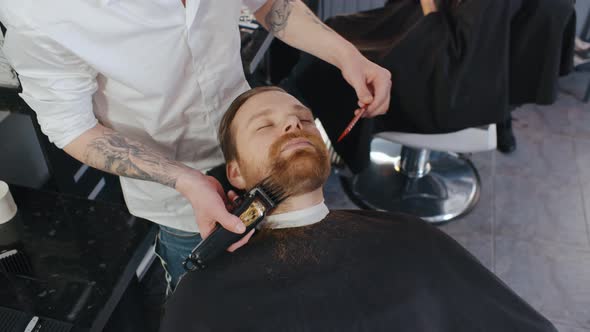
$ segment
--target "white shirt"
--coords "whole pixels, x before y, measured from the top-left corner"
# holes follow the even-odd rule
[[[329,214],[329,210],[323,200],[321,203],[307,208],[294,211],[271,215],[265,218],[265,220],[259,224],[259,227],[264,228],[279,229],[299,227],[308,226],[320,222]]]
[[[15,73],[5,57],[2,51],[2,47],[4,43],[4,37],[0,30],[0,87],[10,88],[15,89],[19,88],[20,86],[18,79]]]
[[[99,122],[104,125],[154,148],[168,158],[182,162],[191,167],[204,171],[224,162],[217,137],[217,128],[224,112],[235,97],[249,88],[242,71],[238,22],[242,3],[238,0],[187,0],[185,9],[180,0],[1,0],[0,5],[0,20],[8,29],[4,46],[4,54],[20,76],[23,89],[21,96],[36,113],[42,130],[56,146],[62,148]],[[191,205],[175,190],[153,182],[120,178],[127,206],[132,214],[164,225],[191,232],[198,231]],[[253,13],[267,0],[243,0]]]

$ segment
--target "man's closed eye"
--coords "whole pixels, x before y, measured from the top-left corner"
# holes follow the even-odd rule
[[[306,124],[314,124],[315,126],[315,121],[312,119],[307,118],[303,118],[299,120],[301,121],[299,122]]]
[[[271,123],[266,123],[258,127],[256,131],[258,131],[268,128],[272,127],[274,125]]]

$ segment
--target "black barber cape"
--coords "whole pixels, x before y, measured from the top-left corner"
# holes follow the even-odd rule
[[[418,0],[393,0],[382,8],[355,14],[335,17],[327,21],[328,25],[355,45],[369,58],[390,71],[392,75],[391,104],[387,114],[370,121],[362,120],[342,143],[335,145],[335,149],[354,172],[359,172],[369,162],[369,140],[374,132],[391,131],[427,134],[444,133],[501,122],[506,118],[512,106],[528,103],[549,104],[556,100],[558,77],[569,72],[572,68],[576,18],[572,0],[463,0],[456,6],[440,0],[440,11],[424,16]],[[281,84],[288,91],[300,98],[322,122],[329,136],[334,143],[353,116],[353,112],[358,106],[355,92],[344,79],[337,68],[309,55],[304,55],[291,73]]]
[[[306,227],[272,230],[261,234],[235,253],[225,255],[205,270],[188,273],[182,280],[167,304],[161,332],[229,331],[372,331],[421,332],[474,332],[478,331],[503,332],[530,332],[557,331],[550,323],[520,298],[455,241],[434,227],[411,216],[367,211],[332,211],[323,221]]]

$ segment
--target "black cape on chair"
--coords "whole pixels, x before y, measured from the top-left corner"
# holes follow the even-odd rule
[[[332,211],[323,221],[309,226],[289,229],[276,229],[257,235],[244,247],[232,254],[226,254],[206,269],[189,273],[182,279],[167,305],[161,328],[161,332],[243,331],[323,331],[470,332],[556,332],[552,324],[527,304],[461,246],[442,231],[416,218],[405,215],[366,211]]]
[[[388,114],[378,118],[373,124],[363,123],[341,144],[336,144],[335,149],[355,172],[362,169],[368,161],[368,144],[371,134],[376,131],[397,131],[429,134],[451,132],[471,127],[486,125],[504,120],[509,111],[509,106],[527,103],[550,104],[556,100],[558,76],[570,72],[572,67],[575,30],[575,13],[571,0],[463,0],[457,7],[445,3],[439,11],[424,17],[418,1],[408,0],[396,0],[379,9],[330,19],[327,24],[353,43],[369,58],[391,71],[393,83],[391,105]],[[290,92],[302,99],[319,117],[333,142],[351,119],[357,100],[355,93],[343,79],[338,69],[306,54],[282,85]]]

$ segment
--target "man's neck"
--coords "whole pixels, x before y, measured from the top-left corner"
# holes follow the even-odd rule
[[[277,214],[295,211],[300,210],[314,206],[320,204],[324,199],[323,192],[323,188],[321,187],[308,193],[296,196],[292,196],[288,198],[282,203],[277,208],[272,214]]]

